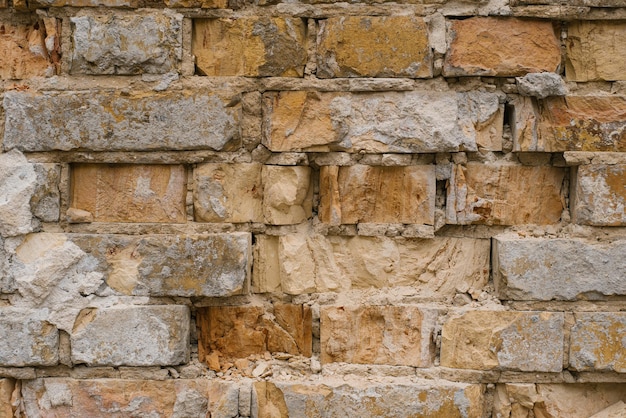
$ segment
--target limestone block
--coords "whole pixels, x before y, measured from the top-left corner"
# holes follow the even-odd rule
[[[503,111],[496,93],[474,92],[457,93],[443,88],[436,90],[417,90],[401,92],[379,92],[361,93],[288,91],[264,94],[264,145],[274,152],[293,151],[340,151],[377,153],[381,152],[392,153],[475,151],[479,145],[497,148],[496,138],[501,137]]]
[[[48,322],[46,310],[27,309],[8,307],[0,307],[0,314],[0,354],[0,367],[49,366],[57,365],[59,357],[59,334],[57,328]]]
[[[313,234],[298,233],[277,237],[264,237],[257,241],[263,260],[255,259],[255,292],[273,292],[279,289],[288,294],[298,294],[314,292],[342,291],[354,289],[382,288],[408,286],[417,290],[421,296],[440,298],[454,295],[457,291],[470,293],[478,295],[488,279],[490,242],[486,239],[440,237],[425,239],[351,236],[328,236]]]
[[[432,77],[432,55],[429,44],[427,27],[423,19],[412,16],[343,16],[321,20],[317,40],[317,76],[322,78],[343,77],[401,77],[424,78]]]
[[[595,312],[591,313],[575,313],[576,321],[571,331],[570,346],[570,367],[578,371],[614,371],[620,373],[626,372],[626,314],[622,312]]]
[[[552,96],[565,96],[568,91],[566,84],[559,74],[544,72],[546,73],[531,73],[527,74],[523,77],[516,77],[516,83],[520,94],[527,96],[532,96],[541,99]]]
[[[622,152],[626,151],[626,97],[613,95],[611,96],[579,96],[551,97],[537,103],[528,98],[524,98],[514,103],[515,111],[515,119],[513,131],[514,151],[549,152],[578,151],[607,151]]]
[[[189,360],[189,337],[190,325],[189,310],[188,306],[169,305],[131,306],[116,306],[109,308],[89,308],[82,310],[75,322],[71,336],[71,359],[74,364],[86,363],[90,366],[163,366],[183,364]]]
[[[335,225],[342,224],[353,224],[361,222],[385,223],[422,224],[434,225],[434,219],[436,187],[435,165],[395,167],[381,167],[361,165],[340,167],[334,166],[325,166],[320,168],[320,201],[319,216],[321,221]]]
[[[626,404],[622,401],[618,401],[618,402],[590,417],[591,418],[618,418],[626,416]]]
[[[28,3],[30,7],[46,8],[49,7],[108,7],[131,8],[135,8],[139,7],[139,0],[29,0]]]
[[[32,231],[32,218],[30,202],[35,192],[37,183],[37,176],[33,167],[19,151],[12,151],[0,154],[0,195],[2,198],[0,201],[0,236],[14,236],[28,233]]]
[[[622,40],[626,35],[626,24],[622,21],[575,21],[568,24],[568,34],[566,44],[566,76],[568,80],[581,82],[599,80],[613,81],[618,80],[626,80],[626,75],[623,70],[626,66],[626,50]]]
[[[590,418],[604,409],[622,400],[626,395],[626,385],[622,383],[588,383],[584,384],[537,384],[537,392],[540,397],[540,401],[534,407],[535,417],[582,418]]]
[[[185,167],[181,165],[148,165],[74,164],[71,170],[71,208],[87,211],[92,214],[94,221],[103,222],[169,222],[182,223],[186,222],[185,198],[187,192]]]
[[[313,417],[333,417],[348,416],[371,417],[377,416],[392,417],[410,416],[421,417],[479,418],[483,416],[484,389],[482,385],[447,382],[440,380],[435,382],[411,382],[404,380],[387,382],[355,381],[324,377],[324,383],[303,381],[287,382],[260,381],[253,384],[252,409],[252,416],[262,418]]]
[[[273,309],[273,317],[266,315],[264,307],[258,306],[221,306],[201,308],[197,309],[196,321],[198,328],[198,347],[200,360],[205,362],[211,353],[218,351],[220,355],[229,358],[243,358],[253,354],[262,354],[267,351],[287,353],[310,357],[312,353],[312,314],[309,306],[275,303]]]
[[[0,59],[0,80],[19,79],[34,77],[51,76],[55,74],[55,69],[45,45],[46,33],[43,22],[19,23],[13,23],[4,21],[0,23],[3,29],[0,35],[0,49],[2,52]]]
[[[335,362],[341,362],[361,364],[378,364],[419,367],[428,367],[432,362],[431,331],[423,322],[423,314],[419,308],[411,306],[323,306],[320,313],[320,330],[321,360],[323,364]]]
[[[606,165],[580,165],[576,171],[573,193],[572,216],[575,223],[600,226],[626,226],[626,164]]]
[[[12,394],[15,388],[15,381],[12,379],[0,379],[0,418],[14,418],[14,413],[12,405]]]
[[[36,184],[35,189],[30,201],[31,209],[34,216],[44,222],[58,222],[60,213],[60,195],[59,184],[61,176],[61,167],[59,164],[43,163],[34,163],[33,167],[35,171],[36,179]]]
[[[463,165],[457,165],[453,168],[449,186],[447,190],[446,222],[450,224],[476,224],[499,225],[534,224],[553,224],[559,222],[564,205],[561,195],[561,189],[565,174],[565,169],[547,166],[523,166],[470,163]]]
[[[531,372],[560,372],[563,366],[564,314],[557,312],[523,312],[501,311],[470,311],[458,317],[448,319],[442,328],[441,359],[441,366],[465,369],[490,370],[515,370]]]
[[[196,57],[196,70],[200,75],[217,76],[237,76],[260,77],[272,76],[283,77],[302,77],[307,60],[306,37],[306,25],[302,19],[278,17],[245,17],[236,19],[194,19],[192,52]]]
[[[228,8],[228,0],[165,0],[165,6],[172,8],[194,8],[194,7],[206,9],[211,9]]]
[[[589,299],[593,300],[604,299],[609,296],[626,295],[626,284],[623,279],[626,275],[626,265],[621,261],[626,251],[626,240],[618,240],[611,242],[598,242],[594,240],[572,239],[555,239],[533,238],[520,239],[512,236],[501,235],[494,238],[493,261],[493,276],[496,289],[500,298],[518,300],[566,300]]]
[[[98,151],[163,150],[182,150],[197,149],[228,150],[229,146],[240,143],[239,125],[240,104],[233,100],[233,94],[213,92],[209,93],[196,90],[145,94],[140,92],[124,93],[120,91],[82,91],[39,94],[35,93],[11,91],[5,93],[3,105],[6,117],[4,136],[4,150],[16,148],[23,151],[73,150],[77,149]]]
[[[279,225],[297,224],[305,221],[312,216],[312,208],[313,188],[311,184],[311,168],[303,166],[263,166],[262,172],[263,190],[263,211],[265,223]]]
[[[72,51],[71,74],[115,74],[122,75],[148,73],[153,74],[161,74],[177,70],[182,56],[182,15],[165,11],[146,14],[95,16],[78,16],[70,17],[72,28]]]
[[[449,27],[448,40],[449,48],[444,62],[443,75],[448,76],[519,76],[532,72],[557,72],[561,62],[560,44],[550,21],[524,20],[513,18],[481,17],[473,17],[465,20],[452,20]]]
[[[620,7],[626,7],[626,0],[568,0],[567,5],[570,6],[579,6],[602,7],[607,7],[611,8]],[[528,5],[563,5],[562,0],[511,0],[511,6]]]
[[[238,398],[239,392],[236,383],[216,380],[198,379],[143,380],[123,379],[75,379],[54,377],[34,379],[24,382],[22,388],[26,416],[83,417],[109,416],[119,418],[126,416],[187,418],[208,416],[220,418],[236,417],[238,413]]]

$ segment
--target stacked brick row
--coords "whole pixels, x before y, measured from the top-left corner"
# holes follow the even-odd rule
[[[33,0],[0,1],[0,118],[0,416],[149,416],[274,417],[278,416],[609,417],[626,414],[626,115],[626,3],[613,0],[553,0],[353,2],[246,2],[218,0]]]

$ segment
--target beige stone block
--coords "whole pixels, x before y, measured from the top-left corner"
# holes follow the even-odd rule
[[[35,309],[21,308],[2,306],[0,310],[0,350],[0,367],[49,366],[57,366],[59,359],[59,330],[48,319],[48,309]]]
[[[105,222],[165,222],[182,223],[186,222],[185,198],[187,191],[187,175],[185,167],[181,165],[140,165],[74,164],[71,171],[72,196],[70,206],[75,209],[83,210],[92,213],[94,221]]]
[[[362,364],[377,364],[422,367],[428,367],[432,363],[431,330],[424,326],[423,314],[419,308],[408,306],[349,306],[329,307],[321,307],[320,318],[320,330],[321,360],[323,364],[338,362]]]
[[[33,77],[51,76],[55,74],[55,68],[45,44],[46,34],[45,27],[42,22],[21,23],[1,22],[0,24],[3,29],[0,35],[0,49],[2,53],[0,57],[0,79],[4,80],[15,79],[23,79]]]
[[[535,405],[534,409],[535,417],[589,418],[620,401],[626,397],[626,384],[622,383],[587,383],[583,384],[537,384],[537,392],[541,398]]]
[[[626,314],[621,312],[575,313],[576,321],[571,331],[570,346],[570,367],[578,371],[614,371],[620,373],[626,372],[626,351],[624,342],[626,338]]]
[[[233,417],[238,415],[238,399],[239,391],[236,383],[216,380],[198,379],[140,380],[128,379],[96,379],[40,378],[23,382],[22,390],[26,416],[75,417],[91,417],[106,416],[118,418],[132,416],[205,417]]]
[[[304,21],[298,18],[268,17],[244,17],[236,19],[223,18],[219,19],[194,19],[192,46],[192,53],[196,58],[196,72],[202,75],[215,76],[237,76],[260,77],[270,76],[285,77],[302,77],[307,60],[306,39],[306,27]]]
[[[260,306],[220,306],[201,308],[197,309],[196,323],[198,328],[198,343],[199,357],[201,361],[206,361],[214,351],[227,358],[243,358],[253,354],[262,354],[267,351],[289,353],[295,355],[312,356],[312,316],[310,308],[305,305],[292,305],[275,303],[273,310],[273,318],[266,314],[264,308]]]
[[[263,194],[263,213],[265,222],[269,224],[280,225],[297,224],[305,221],[312,216],[312,208],[313,188],[311,182],[311,168],[303,166],[271,166],[265,165],[262,170]]]
[[[332,17],[321,21],[317,41],[317,76],[322,78],[343,77],[402,77],[425,78],[432,77],[432,55],[429,44],[427,27],[423,19],[413,16],[344,16],[342,17]]]
[[[15,388],[15,381],[12,379],[4,378],[0,378],[0,418],[14,418],[14,413],[12,403],[12,398],[13,392]]]
[[[343,291],[354,289],[401,287],[411,287],[422,296],[440,298],[453,295],[457,292],[468,292],[477,296],[488,280],[490,243],[487,239],[439,237],[432,239],[349,236],[329,236],[301,233],[276,237],[266,236],[257,242],[264,256],[264,263],[255,258],[255,276],[253,286],[257,292],[270,292],[281,291],[290,294],[299,294],[313,292]]]
[[[561,62],[560,44],[550,21],[524,20],[513,18],[481,17],[474,17],[464,20],[453,20],[449,25],[449,48],[444,62],[443,75],[448,76],[520,76],[532,72],[556,72]]]
[[[378,167],[362,165],[346,166],[345,167],[325,166],[320,168],[320,201],[319,216],[321,221],[335,225],[341,224],[372,223],[434,224],[436,185],[435,166]]]
[[[134,8],[139,7],[139,0],[29,0],[28,3],[29,7],[33,8],[35,7],[39,8],[56,7],[91,7]]]
[[[620,418],[626,416],[626,404],[622,401],[618,401],[618,402],[590,417],[591,418]]]
[[[626,226],[626,164],[606,165],[593,165],[582,165],[577,168],[573,192],[572,216],[575,223],[599,226]]]
[[[172,8],[191,8],[214,9],[222,9],[228,7],[228,0],[165,0],[165,6]]]
[[[263,222],[263,189],[261,179],[261,171],[262,165],[257,163],[224,164],[220,163],[208,163],[199,165],[194,171],[194,209],[196,221],[205,222],[231,222],[235,223],[250,222]]]
[[[576,21],[568,23],[567,29],[568,33],[566,43],[566,76],[568,80],[581,82],[599,80],[613,81],[618,80],[626,80],[626,74],[624,70],[626,66],[626,47],[622,41],[626,36],[626,23],[622,21]]]
[[[530,166],[496,165],[476,163],[468,163],[464,165],[456,165],[453,169],[447,194],[446,215],[448,224],[460,224],[514,225],[519,224],[553,224],[559,222],[564,205],[561,195],[561,189],[565,174],[565,169],[546,166]]]
[[[447,320],[442,329],[441,356],[441,365],[445,367],[482,370],[515,370],[531,372],[560,372],[563,366],[564,314],[556,312],[522,312],[500,311],[472,311]]]

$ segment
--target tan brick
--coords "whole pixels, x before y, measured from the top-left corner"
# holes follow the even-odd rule
[[[320,314],[320,329],[321,359],[322,363],[341,362],[364,364],[378,364],[423,367],[429,366],[432,361],[431,330],[424,326],[423,314],[419,308],[408,306],[341,306],[339,307],[322,307]]]
[[[566,78],[571,81],[616,80],[626,80],[626,74],[624,70],[626,66],[626,47],[622,41],[626,36],[626,21],[580,21],[568,23],[568,33],[566,44]]]
[[[454,166],[447,197],[447,222],[451,224],[477,224],[500,225],[533,224],[549,224],[558,223],[564,207],[560,192],[565,174],[565,169],[546,166],[528,166],[494,165],[475,163]]]
[[[218,351],[220,356],[228,358],[242,358],[254,354],[262,354],[267,351],[288,353],[296,355],[312,356],[312,317],[310,308],[305,305],[289,305],[276,303],[273,310],[274,318],[270,319],[265,313],[265,309],[260,306],[226,306],[198,308],[196,320],[198,328],[198,346],[200,360],[205,361],[212,352]]]
[[[235,383],[216,380],[200,379],[172,379],[159,381],[155,380],[96,379],[46,378],[29,380],[23,383],[24,408],[27,416],[74,417],[91,417],[104,416],[118,418],[133,416],[204,417],[233,417],[238,415],[238,400],[239,390]]]
[[[463,20],[453,20],[449,27],[449,49],[446,55],[443,71],[445,76],[518,76],[533,72],[556,72],[561,62],[560,45],[550,21],[524,20],[514,18],[474,17]]]
[[[353,16],[335,17],[320,21],[320,29],[317,41],[317,76],[322,78],[343,77],[406,77],[423,78],[432,77],[432,55],[429,44],[427,27],[423,19],[412,16],[367,17]]]
[[[611,96],[579,96],[553,97],[540,102],[540,106],[529,98],[521,99],[515,103],[515,126],[513,130],[514,151],[552,152],[575,151],[626,151],[626,97],[614,95]]]
[[[572,204],[573,208],[572,212],[574,223],[601,226],[626,226],[626,164],[606,165],[593,165],[582,165],[577,168],[573,192]]]
[[[442,329],[441,356],[441,365],[445,367],[484,370],[515,370],[533,372],[561,372],[563,364],[564,314],[556,312],[522,312],[500,311],[472,311],[447,320]]]
[[[42,77],[46,75],[50,76],[55,74],[56,70],[45,44],[46,34],[45,26],[43,21],[36,21],[29,23],[22,23],[0,22],[2,29],[0,36],[0,71],[0,79],[4,80],[13,79],[23,79],[33,77]]]
[[[379,167],[359,165],[345,167],[325,166],[320,169],[320,201],[319,216],[321,221],[332,224],[353,224],[361,222],[379,223],[434,224],[436,181],[435,166]]]
[[[77,164],[72,166],[72,192],[71,207],[90,212],[95,221],[108,222],[169,222],[182,223],[186,222],[185,198],[186,194],[186,168],[181,165],[135,165]]]
[[[305,40],[306,28],[303,19],[293,18],[274,18],[245,17],[236,19],[194,19],[192,52],[196,57],[196,72],[202,75],[215,76],[238,76],[259,77],[269,76],[302,77],[307,59]]]
[[[570,344],[570,367],[578,371],[614,371],[620,373],[626,372],[626,351],[625,347],[626,333],[626,313],[620,312],[595,312],[593,313],[575,313],[576,321],[571,331]]]
[[[14,418],[14,413],[12,405],[12,395],[15,388],[15,381],[12,379],[0,378],[0,418]]]
[[[273,166],[265,165],[262,170],[263,192],[263,211],[265,223],[279,225],[297,224],[305,221],[312,216],[312,210],[313,188],[311,182],[311,168],[302,166]]]

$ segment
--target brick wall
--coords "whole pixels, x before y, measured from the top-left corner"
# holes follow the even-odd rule
[[[428,0],[335,2],[331,0],[0,0],[0,417],[168,416],[179,417],[392,417],[605,418],[626,416],[626,4],[621,0]]]

